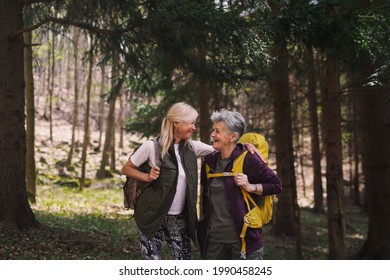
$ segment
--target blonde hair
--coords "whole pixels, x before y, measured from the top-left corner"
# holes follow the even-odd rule
[[[198,116],[198,112],[194,108],[188,104],[183,102],[179,102],[172,105],[168,111],[167,116],[163,119],[161,127],[160,137],[161,151],[162,149],[161,156],[163,159],[174,139],[174,123],[189,122],[195,121]]]

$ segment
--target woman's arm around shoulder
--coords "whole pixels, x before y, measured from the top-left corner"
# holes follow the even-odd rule
[[[191,140],[190,144],[191,144],[195,154],[198,157],[203,157],[213,152],[214,152],[214,148],[210,145],[207,144],[200,141],[195,140]]]

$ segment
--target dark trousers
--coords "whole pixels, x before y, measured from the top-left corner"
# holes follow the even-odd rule
[[[139,231],[138,231],[140,240],[141,252],[144,259],[151,260],[161,260],[161,251],[162,239],[165,234],[165,239],[171,252],[171,258],[174,260],[191,260],[191,248],[190,237],[187,230],[186,219],[185,215],[181,214],[179,215],[167,215],[165,220],[158,230],[153,238],[148,240],[146,236]]]

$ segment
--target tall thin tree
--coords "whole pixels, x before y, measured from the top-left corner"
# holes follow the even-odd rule
[[[329,259],[346,259],[346,253],[345,236],[346,232],[343,185],[342,155],[341,134],[341,98],[340,75],[339,63],[331,56],[327,53],[325,65],[325,87],[322,93],[322,108],[324,148],[326,159],[326,179],[327,201],[328,234],[329,244]]]
[[[93,65],[94,61],[93,50],[93,37],[90,40],[89,65],[87,81],[86,86],[86,106],[85,110],[86,110],[84,118],[84,134],[82,150],[81,163],[82,170],[80,180],[80,190],[83,190],[85,187],[86,168],[87,156],[87,152],[90,140],[90,109],[91,97],[92,79]]]
[[[35,116],[34,93],[33,63],[32,48],[32,31],[23,34],[24,36],[24,42],[25,46],[24,51],[24,73],[25,81],[26,115],[26,182],[27,194],[30,202],[35,203],[36,201],[36,173],[35,150]],[[30,22],[31,13],[31,9],[26,8],[24,18],[26,23]]]
[[[324,202],[322,181],[321,160],[320,142],[319,135],[319,125],[317,111],[318,107],[317,105],[316,82],[316,75],[313,51],[313,47],[307,46],[305,52],[305,57],[308,79],[308,83],[307,96],[309,108],[310,122],[311,146],[311,154],[313,170],[313,179],[314,201],[314,205],[313,210],[316,212],[324,213]]]
[[[283,191],[279,197],[278,210],[276,213],[276,221],[273,229],[275,233],[295,236],[296,242],[296,258],[302,259],[302,244],[301,233],[300,210],[298,204],[294,162],[292,129],[291,110],[291,105],[288,76],[288,56],[286,39],[279,29],[280,34],[276,35],[274,43],[270,50],[271,56],[275,58],[268,81],[272,94],[275,113],[275,121],[274,126],[275,136],[274,136],[276,151],[277,172],[283,183]],[[272,14],[277,17],[280,12],[281,7],[274,1],[269,1],[272,10]]]
[[[99,151],[100,151],[102,144],[102,139],[104,123],[104,117],[105,89],[105,85],[106,77],[105,68],[105,64],[102,64],[101,69],[101,77],[100,92],[99,96],[98,115],[98,122],[99,134],[98,147]]]
[[[55,36],[54,32],[51,32],[51,38],[52,40],[50,45],[49,43],[49,57],[48,61],[50,62],[51,60],[51,64],[48,65],[52,67],[48,70],[51,74],[50,73],[49,90],[49,135],[50,141],[53,141],[53,107],[54,87],[54,81],[55,75],[56,63],[55,50],[56,52],[55,45]]]
[[[115,129],[115,112],[116,98],[120,91],[121,87],[121,81],[118,77],[119,69],[119,57],[117,53],[114,53],[112,61],[112,68],[111,77],[112,75],[111,84],[111,89],[109,101],[109,108],[107,117],[107,121],[105,137],[104,145],[102,153],[102,158],[99,169],[96,174],[97,178],[101,179],[106,177],[106,167],[109,163],[110,155],[110,147],[112,142],[112,138],[113,132],[111,131]]]
[[[73,52],[74,78],[73,76],[74,84],[74,101],[72,117],[72,130],[70,148],[66,162],[66,165],[70,165],[72,161],[73,155],[75,150],[76,140],[76,130],[78,123],[79,100],[79,85],[78,81],[79,79],[78,70],[79,72],[78,65],[78,61],[79,53],[78,46],[80,34],[80,29],[74,26],[73,31]]]

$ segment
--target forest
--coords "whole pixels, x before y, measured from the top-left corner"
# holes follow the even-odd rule
[[[248,130],[264,134],[270,146],[270,164],[283,182],[283,190],[275,204],[272,222],[265,227],[266,259],[341,259],[390,260],[390,35],[390,2],[386,0],[180,0],[2,0],[0,4],[0,259],[140,259],[136,227],[130,211],[124,209],[122,190],[124,179],[120,169],[136,146],[159,133],[163,117],[172,103],[185,101],[199,111],[194,138],[209,144],[211,127],[210,114],[222,108],[240,112],[246,119]]]

